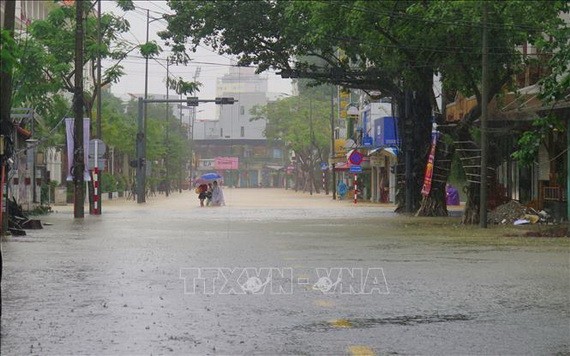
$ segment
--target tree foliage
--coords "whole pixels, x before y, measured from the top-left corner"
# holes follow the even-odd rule
[[[364,0],[334,1],[168,1],[175,14],[167,17],[169,29],[161,34],[181,58],[187,52],[186,43],[190,43],[190,51],[200,44],[210,45],[220,53],[237,56],[241,65],[257,65],[260,72],[271,68],[290,74],[353,88],[379,91],[394,98],[402,110],[406,91],[412,91],[410,112],[399,111],[400,132],[405,132],[405,127],[412,127],[412,132],[402,138],[403,145],[413,145],[415,152],[414,168],[415,176],[421,176],[429,143],[431,112],[440,113],[431,84],[434,74],[441,74],[446,93],[460,93],[477,96],[478,105],[465,119],[454,135],[472,139],[469,129],[480,114],[481,99],[482,7],[488,6],[491,44],[489,48],[490,100],[513,83],[513,75],[520,72],[532,59],[519,50],[526,43],[539,44],[560,26],[559,12],[568,10],[568,3],[564,1],[543,1],[467,2],[436,0],[431,1],[397,0],[371,1]],[[559,41],[559,48],[554,60],[566,63],[567,42]],[[414,183],[415,194],[419,195],[421,184],[421,178]],[[321,59],[319,64],[306,60],[313,57]]]
[[[60,6],[51,10],[46,19],[33,21],[28,28],[28,34],[20,39],[24,54],[21,59],[22,63],[20,72],[16,74],[18,78],[18,88],[15,92],[16,98],[21,102],[36,103],[42,100],[49,100],[50,95],[63,91],[73,93],[74,89],[73,81],[75,48],[75,8],[71,6]],[[99,85],[96,81],[96,59],[100,55],[102,60],[107,59],[115,60],[115,64],[103,71],[101,83],[102,87],[112,83],[116,83],[124,73],[120,63],[134,48],[120,38],[121,34],[129,30],[129,23],[124,19],[108,13],[101,16],[101,46],[98,45],[97,19],[89,12],[85,18],[84,68],[90,68],[93,82],[85,88],[91,88],[90,92],[85,92],[85,103],[86,113],[90,114],[96,98],[96,89]],[[42,105],[37,105],[40,111]]]
[[[319,168],[320,163],[328,161],[330,150],[330,113],[331,97],[324,92],[322,87],[305,87],[300,91],[300,95],[283,98],[270,102],[266,106],[253,108],[252,114],[255,120],[266,120],[265,136],[268,140],[285,144],[286,148],[295,152],[298,169],[306,175],[306,183],[312,185],[308,187],[312,192],[312,187],[318,186],[315,180],[317,176],[315,173]]]

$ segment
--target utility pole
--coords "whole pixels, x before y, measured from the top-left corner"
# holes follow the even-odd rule
[[[98,51],[97,60],[97,114],[96,138],[102,139],[102,124],[101,117],[102,99],[101,94],[102,90],[101,85],[101,51]],[[97,38],[98,48],[101,48],[102,37],[101,28],[101,1],[103,0],[98,0],[98,7],[97,30],[98,36]],[[95,161],[97,162],[97,157]],[[95,166],[97,166],[96,162]]]
[[[414,186],[413,175],[413,148],[412,144],[413,138],[413,125],[411,115],[411,91],[406,89],[404,92],[404,123],[405,145],[404,143],[405,151],[405,209],[406,213],[411,214],[413,211],[413,190]]]
[[[182,171],[183,169],[185,173],[186,171],[186,166],[187,165],[183,164],[182,156],[179,160],[180,167],[181,167],[179,171],[178,178],[179,184],[178,182],[179,189],[179,193],[182,193]],[[183,105],[179,104],[179,110],[180,126],[182,129],[183,125],[183,117],[182,106]],[[186,145],[188,142],[188,131],[186,131],[186,141]],[[180,93],[180,99],[182,99],[182,93]],[[191,189],[191,187],[188,188]]]
[[[138,125],[136,140],[136,187],[137,203],[144,203],[145,201],[144,197],[145,193],[144,184],[145,167],[144,148],[143,149],[145,132],[144,129],[144,113],[146,110],[146,105],[143,98],[138,98],[138,104],[137,127]]]
[[[481,123],[481,161],[480,184],[480,219],[479,224],[481,228],[487,228],[487,154],[488,144],[487,119],[488,112],[487,108],[488,100],[488,31],[487,27],[488,13],[487,2],[483,0],[483,15],[482,52],[482,100]]]
[[[83,1],[76,1],[76,21],[75,56],[75,90],[73,103],[74,105],[74,136],[73,169],[74,193],[74,218],[84,218],[84,168],[83,123],[83,108],[84,104],[83,95],[83,7]]]
[[[145,114],[147,103],[186,103],[187,106],[197,106],[199,102],[213,102],[219,105],[231,105],[238,101],[231,97],[220,97],[208,100],[202,100],[195,97],[190,97],[186,99],[150,99],[146,100],[139,97],[138,102],[137,128],[138,130],[136,138],[136,151],[137,159],[130,163],[131,167],[136,167],[136,177],[137,203],[145,203],[144,197],[145,191],[144,179],[146,163],[146,156],[144,155],[143,146],[145,134],[145,128],[143,122],[143,118]]]
[[[165,140],[166,140],[165,146],[166,148],[164,164],[165,164],[166,188],[165,186],[166,191],[165,193],[167,198],[169,196],[170,186],[170,182],[168,162],[169,150],[169,108],[170,108],[168,103],[169,97],[169,65],[170,61],[167,57],[166,70],[167,68],[166,85],[166,99],[167,101],[165,105],[166,107],[166,126],[165,130],[166,132],[166,136]]]
[[[336,184],[335,159],[335,122],[334,117],[335,119],[334,111],[335,113],[334,99],[335,85],[331,84],[331,117],[330,121],[331,129],[331,166],[332,196],[333,200],[336,200]]]
[[[141,169],[141,175],[139,179],[138,183],[142,185],[142,196],[137,196],[137,200],[139,203],[146,202],[146,167],[142,166]],[[146,101],[144,110],[142,137],[139,138],[142,142],[142,148],[141,157],[146,157],[146,142],[147,122],[147,118]],[[145,79],[144,98],[145,102],[148,98],[148,53],[145,57]],[[147,9],[146,36],[146,42],[148,45],[149,39],[149,31],[150,19],[149,10]],[[139,195],[141,194],[141,190],[137,190]],[[142,161],[138,164],[142,165]],[[141,132],[138,133],[141,134]]]
[[[96,138],[102,141],[102,108],[101,67],[101,52],[99,49],[97,57],[97,115],[96,120],[97,124],[96,129]],[[94,164],[94,169],[98,182],[98,186],[95,193],[96,197],[95,198],[97,206],[96,214],[100,215],[102,211],[101,186],[101,170],[99,166],[99,162],[98,153],[95,153]],[[98,35],[97,39],[98,47],[100,50],[102,41],[101,24],[101,0],[98,0],[98,7],[97,30]]]

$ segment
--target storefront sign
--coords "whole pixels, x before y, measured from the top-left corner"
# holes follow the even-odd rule
[[[237,157],[216,157],[214,160],[214,169],[217,170],[237,170],[239,166],[239,158]]]
[[[213,159],[201,159],[199,160],[198,161],[198,170],[213,170],[214,168],[215,160]]]

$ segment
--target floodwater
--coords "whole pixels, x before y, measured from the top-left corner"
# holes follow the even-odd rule
[[[461,226],[458,218],[413,218],[394,215],[392,206],[332,201],[329,196],[272,189],[225,189],[227,206],[200,208],[194,192],[173,193],[170,197],[150,197],[145,205],[123,200],[104,201],[103,215],[74,219],[71,206],[54,207],[55,212],[42,218],[44,230],[28,230],[28,236],[8,237],[3,243],[4,262],[1,355],[154,355],[233,355],[237,354],[282,355],[491,354],[570,354],[570,252],[567,238],[533,238],[513,237],[526,227],[494,227],[486,230]]]

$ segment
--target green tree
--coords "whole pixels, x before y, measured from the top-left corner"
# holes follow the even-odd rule
[[[547,61],[546,66],[549,70],[548,75],[544,76],[540,81],[540,98],[546,107],[551,107],[547,114],[534,120],[532,127],[534,129],[522,132],[517,142],[518,149],[513,153],[513,157],[522,164],[528,166],[532,164],[536,161],[538,154],[538,149],[541,144],[547,143],[547,138],[551,137],[553,131],[558,131],[563,132],[565,129],[560,116],[553,110],[560,101],[568,100],[570,93],[570,28],[567,23],[560,21],[550,23],[549,37],[545,38],[539,38],[536,43],[538,50],[542,53],[546,54]]]
[[[311,191],[320,191],[316,173],[319,169],[321,162],[327,162],[330,151],[330,97],[323,93],[322,88],[304,88],[299,96],[289,97],[272,102],[263,107],[255,107],[252,113],[255,119],[263,119],[267,120],[265,135],[267,139],[277,142],[284,142],[287,148],[295,152],[298,170],[296,188]]]
[[[125,105],[121,99],[115,96],[107,90],[102,91],[102,135],[107,145],[114,148],[120,152],[128,155],[134,158],[134,154],[136,131],[136,116],[130,115],[125,113]]]
[[[28,28],[28,35],[21,38],[24,55],[21,59],[21,71],[18,75],[18,90],[14,93],[19,102],[40,103],[50,100],[50,95],[64,91],[73,93],[74,89],[73,79],[74,65],[75,12],[74,6],[60,6],[51,10],[45,20],[35,20]],[[84,96],[84,105],[86,114],[91,117],[98,86],[96,72],[96,59],[100,55],[102,60],[109,59],[114,60],[115,64],[102,71],[101,87],[117,82],[124,73],[120,62],[130,52],[137,49],[121,39],[121,34],[129,31],[129,24],[125,19],[109,14],[101,14],[101,47],[97,42],[97,18],[88,11],[85,21],[84,67],[90,66],[93,82],[86,86],[92,88],[92,92],[86,92]],[[41,110],[41,105],[37,105]]]
[[[478,105],[451,134],[458,139],[473,140],[473,126],[480,113],[482,4],[486,3],[490,10],[490,37],[492,41],[490,57],[491,99],[498,95],[504,87],[512,83],[513,75],[521,70],[529,58],[517,50],[517,46],[535,42],[548,35],[560,11],[567,11],[568,5],[565,1],[452,2],[440,0],[428,1],[273,1],[230,1],[218,2],[204,1],[168,2],[176,14],[167,17],[170,26],[161,36],[169,40],[173,50],[181,56],[186,53],[185,43],[189,41],[192,49],[201,43],[213,46],[218,52],[237,56],[241,65],[257,64],[260,71],[272,68],[291,74],[352,88],[380,91],[385,96],[391,96],[397,104],[403,152],[412,151],[414,179],[405,186],[413,190],[413,208],[423,215],[446,215],[444,182],[435,182],[429,197],[420,200],[423,172],[428,154],[432,115],[441,111],[436,104],[432,83],[434,74],[442,74],[446,93],[460,92],[478,97]],[[318,57],[325,65],[307,61],[309,57]],[[477,215],[472,215],[465,222],[477,222]],[[477,191],[472,187],[473,202],[477,202]],[[478,207],[474,204],[469,206],[472,211],[477,211]],[[446,158],[439,154],[435,161]],[[404,201],[399,198],[399,209]]]

